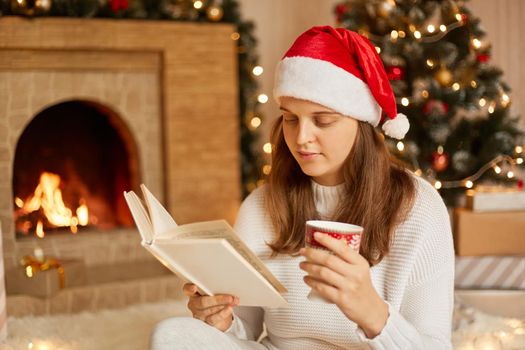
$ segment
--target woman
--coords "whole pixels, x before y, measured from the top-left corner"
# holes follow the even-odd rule
[[[235,307],[240,301],[233,295],[199,296],[194,285],[187,284],[184,288],[193,317],[166,320],[157,327],[152,339],[153,348],[222,349],[426,349],[451,349],[451,321],[453,305],[453,248],[448,215],[442,200],[432,186],[413,175],[389,156],[381,134],[375,130],[384,111],[387,121],[382,125],[386,135],[402,139],[409,128],[406,117],[397,113],[395,99],[383,66],[373,45],[365,38],[351,31],[326,27],[315,27],[300,35],[278,65],[274,94],[282,112],[272,131],[272,170],[266,185],[255,190],[242,204],[235,227],[237,232],[288,289],[288,308]],[[365,227],[359,253],[353,251],[337,240],[323,235],[315,238],[334,253],[303,247],[306,220],[323,219],[356,224]],[[306,297],[312,288],[330,303],[311,302]],[[266,327],[266,335],[259,344],[255,342],[263,332],[263,322]]]

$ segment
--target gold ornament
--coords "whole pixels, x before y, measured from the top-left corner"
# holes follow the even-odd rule
[[[220,6],[214,5],[212,5],[208,7],[207,12],[207,17],[212,21],[213,21],[217,22],[221,20],[223,16],[223,10]]]
[[[26,16],[30,16],[46,14],[51,8],[52,4],[52,0],[37,0],[33,1],[23,0],[11,0],[11,9],[13,13]]]
[[[442,67],[435,75],[435,79],[439,82],[441,86],[450,86],[453,80],[453,76],[451,72],[446,68]]]
[[[384,18],[388,18],[391,14],[391,13],[396,6],[395,1],[393,0],[384,0],[376,4],[376,11],[378,15]]]
[[[51,8],[52,4],[52,0],[36,0],[35,3],[35,9],[40,13],[48,13]]]

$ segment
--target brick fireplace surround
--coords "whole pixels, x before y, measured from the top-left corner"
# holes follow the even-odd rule
[[[236,45],[231,36],[235,28],[229,25],[125,20],[46,18],[29,20],[16,17],[1,17],[0,22],[0,216],[5,270],[16,268],[22,256],[31,254],[37,246],[53,257],[80,259],[93,271],[108,271],[107,267],[130,270],[129,266],[157,264],[139,244],[138,232],[122,229],[109,232],[80,232],[76,235],[58,235],[54,237],[16,239],[14,230],[12,177],[14,156],[18,139],[29,122],[43,109],[62,102],[74,100],[90,102],[110,110],[122,120],[138,153],[136,169],[142,182],[163,200],[178,223],[220,218],[233,222],[240,200],[237,56]],[[163,277],[117,282],[108,276],[100,278],[109,283],[63,290],[55,297],[43,300],[22,295],[7,296],[7,310],[10,315],[58,313],[124,306],[131,303],[157,300],[178,294],[179,281],[169,274]]]

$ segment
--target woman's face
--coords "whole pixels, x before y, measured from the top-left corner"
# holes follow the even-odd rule
[[[352,118],[344,116],[324,106],[312,102],[291,97],[281,97],[281,108],[283,115],[283,132],[286,144],[304,173],[312,178],[321,185],[331,186],[343,183],[343,176],[342,167],[353,146],[358,131],[358,121]]]

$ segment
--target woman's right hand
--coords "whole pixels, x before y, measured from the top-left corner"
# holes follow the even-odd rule
[[[233,307],[239,305],[239,298],[231,295],[220,294],[213,296],[203,296],[198,293],[197,288],[194,284],[188,283],[184,285],[183,290],[184,294],[190,298],[186,307],[191,311],[194,318],[201,320],[223,332],[230,328],[233,320]]]

